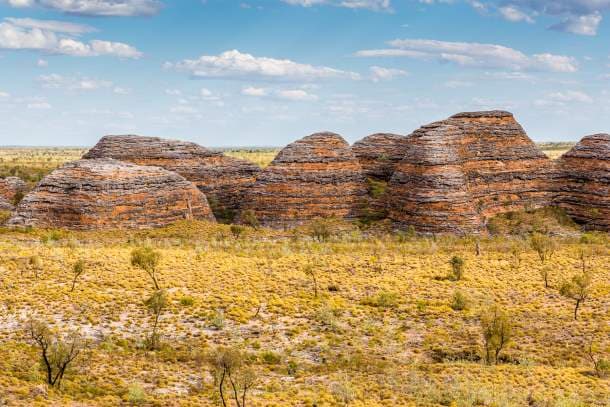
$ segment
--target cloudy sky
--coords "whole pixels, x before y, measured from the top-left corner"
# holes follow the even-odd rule
[[[281,145],[316,131],[335,130],[351,142],[373,132],[385,131],[407,134],[419,126],[460,111],[497,109],[512,110],[534,140],[577,140],[587,134],[610,131],[610,20],[610,0],[148,0],[0,0],[0,145],[92,145],[104,134],[139,134],[191,140],[210,146]]]

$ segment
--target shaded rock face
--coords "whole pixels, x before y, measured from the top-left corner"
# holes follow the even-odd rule
[[[378,133],[366,137],[352,145],[352,150],[362,166],[363,174],[367,177],[377,180],[389,182],[394,171],[396,166],[402,159],[406,151],[406,145],[407,137],[395,134],[385,133]]]
[[[4,198],[4,200],[8,202],[12,202],[15,198],[18,193],[25,193],[27,190],[27,185],[24,181],[17,177],[8,177],[0,180],[0,197]]]
[[[596,134],[584,138],[568,152],[563,155],[557,162],[559,176],[558,187],[555,197],[555,204],[565,209],[568,214],[577,222],[583,224],[587,229],[610,230],[610,134]]]
[[[359,216],[359,210],[366,196],[366,186],[361,167],[347,142],[339,135],[332,133],[317,133],[290,144],[280,151],[271,164],[259,174],[256,182],[248,192],[241,212],[251,211],[262,225],[279,228],[295,226],[319,217],[331,217],[349,219]]]
[[[14,208],[12,204],[4,198],[5,197],[0,196],[0,211],[12,211]]]
[[[62,228],[78,230],[117,229],[140,229],[165,226],[183,219],[203,219],[212,221],[214,219],[205,197],[193,184],[179,175],[157,167],[140,166],[110,159],[82,160],[66,164],[43,179],[19,204],[8,224],[15,227],[31,226],[43,228]]]
[[[401,227],[412,226],[421,232],[436,233],[477,233],[483,230],[487,218],[499,213],[546,206],[550,201],[549,177],[553,175],[553,164],[529,138],[510,113],[501,111],[459,113],[448,119],[421,127],[409,137],[403,160],[398,164],[389,186],[389,217]]]
[[[195,184],[207,196],[216,215],[220,218],[231,218],[233,213],[237,210],[246,190],[254,183],[257,173],[261,171],[258,166],[245,160],[226,156],[221,153],[211,151],[194,143],[150,137],[128,135],[124,136],[104,136],[83,158],[87,159],[102,158],[112,158],[141,165],[157,166],[172,171],[176,172]]]

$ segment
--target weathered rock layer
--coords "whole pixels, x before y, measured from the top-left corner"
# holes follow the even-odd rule
[[[216,215],[220,218],[231,217],[232,213],[236,211],[243,198],[245,190],[253,184],[257,173],[261,170],[258,166],[245,160],[226,156],[222,153],[209,150],[194,143],[150,137],[129,135],[125,136],[105,136],[83,158],[87,159],[102,158],[112,158],[141,165],[157,166],[178,173],[188,180],[193,182],[207,196]]]
[[[366,137],[352,145],[352,150],[362,166],[363,174],[367,177],[382,181],[390,181],[396,166],[403,158],[406,152],[406,147],[407,137],[395,134],[385,133],[378,133]]]
[[[317,133],[294,142],[281,150],[271,164],[257,176],[257,180],[246,196],[241,212],[252,211],[261,224],[273,227],[288,227],[298,225],[318,217],[331,217],[349,219],[357,217],[366,196],[366,185],[360,164],[351,150],[349,144],[339,135],[332,133]]]
[[[17,177],[9,177],[0,179],[0,197],[3,197],[6,202],[11,202],[15,199],[16,195],[21,193],[25,193],[27,189],[27,185],[24,181]]]
[[[79,230],[98,229],[138,229],[164,226],[185,219],[214,219],[205,197],[193,184],[179,175],[157,167],[140,166],[110,159],[79,160],[66,164],[45,177],[21,202],[9,222],[10,226],[31,226],[45,228],[62,228]]]
[[[487,218],[499,213],[547,205],[550,199],[548,179],[551,173],[551,162],[527,136],[522,128],[510,113],[501,111],[459,113],[448,119],[421,127],[409,136],[403,159],[397,166],[389,186],[389,217],[401,226],[413,226],[419,231],[433,233],[478,233],[483,229]]]
[[[576,221],[589,229],[610,230],[610,134],[597,134],[584,138],[575,146],[558,160],[557,164],[559,175],[558,188],[555,198],[555,203],[562,208]]]

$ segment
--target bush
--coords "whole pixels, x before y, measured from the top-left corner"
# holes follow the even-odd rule
[[[281,355],[278,354],[271,351],[265,351],[261,353],[261,359],[265,364],[270,365],[276,365],[280,363],[281,361]]]
[[[361,302],[362,305],[384,308],[395,308],[398,304],[398,298],[397,294],[385,291],[382,291],[373,297],[368,297],[364,298]]]
[[[181,306],[193,306],[195,301],[193,297],[189,296],[183,296],[185,297],[181,297],[179,301]]]
[[[467,297],[461,292],[460,291],[456,291],[453,295],[452,300],[450,306],[453,310],[458,311],[466,310],[467,309],[469,305],[469,301]]]
[[[451,267],[451,271],[450,278],[456,281],[458,281],[462,279],[464,274],[464,266],[465,262],[461,257],[457,256],[453,256],[449,263]]]
[[[255,229],[257,229],[261,226],[253,210],[247,210],[242,213],[241,218],[242,223]]]

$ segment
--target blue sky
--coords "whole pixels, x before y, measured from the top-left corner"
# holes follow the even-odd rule
[[[374,132],[409,133],[420,126],[460,111],[501,109],[513,111],[533,139],[540,141],[577,140],[588,134],[610,131],[610,22],[605,21],[610,11],[610,0],[323,0],[0,0],[0,145],[92,145],[104,134],[139,134],[191,140],[209,146],[282,145],[316,131],[333,130],[352,142]]]

